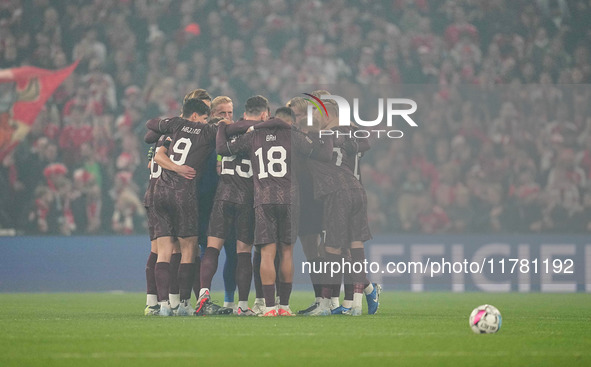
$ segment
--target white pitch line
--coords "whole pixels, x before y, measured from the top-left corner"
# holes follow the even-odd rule
[[[120,358],[124,359],[149,358],[156,359],[161,358],[165,358],[169,359],[174,358],[196,358],[205,356],[205,353],[189,352],[147,352],[143,353],[131,352],[116,352],[114,353],[98,352],[92,353],[62,353],[50,354],[49,357],[55,359],[101,359]]]
[[[591,353],[587,352],[573,352],[571,353],[557,352],[537,351],[513,353],[501,351],[497,352],[487,352],[479,350],[474,352],[464,351],[405,351],[383,352],[365,352],[360,354],[360,357],[376,357],[380,358],[387,357],[474,357],[478,356],[487,357],[501,357],[516,356],[539,357],[574,357],[591,356]]]

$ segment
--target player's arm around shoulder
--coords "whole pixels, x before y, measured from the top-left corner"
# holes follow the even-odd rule
[[[221,127],[225,127],[232,124],[232,121],[230,120],[219,118],[215,118],[208,123],[202,125],[202,133],[206,138],[208,140],[213,141],[213,143],[217,143],[217,133]]]
[[[220,125],[218,128],[216,140],[216,150],[217,154],[224,156],[230,156],[239,154],[248,155],[250,147],[252,143],[253,134],[248,133],[239,137],[232,141],[229,140],[227,134],[226,129],[226,125]]]
[[[161,134],[158,133],[152,130],[148,129],[146,135],[145,133],[144,139],[145,143],[149,144],[153,144],[157,142],[161,135]]]
[[[228,124],[226,131],[227,136],[231,136],[246,133],[252,126],[252,121],[242,119],[232,124]]]
[[[248,131],[250,132],[256,129],[291,129],[291,125],[279,118],[273,118],[266,121],[258,123],[258,124],[251,126]]]
[[[167,118],[161,119],[158,118],[152,119],[146,122],[146,128],[157,133],[161,135],[164,134],[168,134],[172,133],[179,128],[184,124],[185,120],[179,117],[175,117],[171,118]]]
[[[226,126],[224,123],[223,125],[219,125],[217,129],[216,140],[216,151],[218,155],[225,156],[231,155],[229,153],[228,142],[227,144],[228,139],[226,130]]]
[[[164,145],[159,149],[158,149],[154,157],[154,161],[160,166],[164,169],[175,172],[181,176],[185,178],[190,180],[194,178],[197,172],[191,167],[186,165],[178,165],[171,160],[168,155],[168,145]]]

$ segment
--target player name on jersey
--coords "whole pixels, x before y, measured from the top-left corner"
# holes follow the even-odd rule
[[[201,133],[201,129],[199,128],[194,128],[186,126],[182,128],[181,131],[190,134],[199,134]]]

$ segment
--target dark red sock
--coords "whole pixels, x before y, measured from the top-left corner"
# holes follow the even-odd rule
[[[323,285],[322,288],[321,293],[321,297],[326,299],[330,299],[332,296],[332,286],[330,285]]]
[[[260,274],[261,256],[260,252],[255,252],[253,258],[253,275],[256,297],[257,298],[263,298],[264,296],[262,283]]]
[[[180,300],[188,300],[191,298],[192,284],[194,279],[195,265],[194,263],[184,263],[180,264],[178,272],[178,279],[180,291]]]
[[[334,269],[332,267],[330,264],[335,263],[339,263],[339,265],[342,265],[342,256],[337,254],[326,253],[326,261],[329,262],[329,266],[325,270],[325,284],[330,285],[335,285],[341,283],[342,273],[343,268],[339,270],[341,271],[336,271],[332,272],[332,270],[338,270],[340,267],[334,267]]]
[[[151,295],[157,294],[157,291],[155,275],[155,267],[158,255],[156,253],[150,252],[146,265],[146,279],[147,289],[146,293]]]
[[[354,292],[353,283],[352,262],[350,258],[346,258],[346,264],[345,270],[343,274],[344,292],[344,300],[352,301]]]
[[[365,289],[365,285],[362,283],[353,283],[354,293],[363,293],[364,289]]]
[[[270,285],[263,285],[262,287],[265,300],[266,307],[274,307],[275,305],[275,285],[274,283]]]
[[[348,300],[351,301],[353,300],[354,290],[353,283],[352,274],[344,274],[344,300]]]
[[[280,300],[280,305],[284,305],[285,306],[289,305],[289,301],[292,290],[292,283],[280,282],[278,291]]]
[[[155,266],[155,277],[158,294],[159,301],[167,301],[169,298],[170,274],[170,264],[167,262],[157,262]]]
[[[321,297],[322,295],[322,285],[320,284],[313,284],[313,286],[315,297]]]
[[[322,290],[322,298],[331,298],[333,293],[333,288],[338,284],[340,287],[342,273],[342,269],[339,271],[332,272],[333,268],[329,263],[329,266],[325,269],[323,289]],[[338,263],[342,263],[342,256],[336,254],[326,253],[326,261],[330,263]],[[336,266],[333,270],[339,270]]]
[[[201,260],[199,256],[197,256],[195,260],[193,287],[193,290],[195,294],[195,297],[198,298],[199,296],[200,288],[201,284],[200,283],[200,268]]]
[[[331,297],[339,297],[341,288],[343,274],[341,272],[338,276],[338,278],[332,286],[332,292]]]
[[[366,260],[364,252],[364,248],[353,248],[350,250],[351,254],[351,260],[353,263],[357,262],[362,263]],[[354,283],[360,283],[366,287],[370,284],[364,271],[360,273],[353,273],[353,279]]]
[[[201,263],[200,275],[201,279],[201,288],[206,288],[211,289],[212,278],[217,270],[218,264],[218,260],[220,251],[213,247],[207,247]]]
[[[342,273],[340,274],[339,275],[338,284],[333,285],[333,290],[332,297],[340,297],[340,294],[341,286],[344,282],[346,285],[345,279],[349,279],[351,272],[351,268],[352,264],[349,258],[345,258],[343,263],[343,260],[339,260],[344,265],[342,269]]]
[[[316,258],[311,261],[312,268],[310,274],[310,278],[314,289],[315,297],[321,297],[322,295],[322,274],[315,273],[313,269],[320,269],[321,265],[324,260],[325,259],[320,258]]]
[[[172,254],[170,262],[170,283],[169,294],[179,294],[179,281],[178,277],[179,271],[179,267],[181,259],[181,253],[175,253],[177,254]]]
[[[340,297],[341,284],[334,284],[332,287],[332,291],[331,296],[332,298],[337,297],[337,298]]]
[[[248,301],[249,294],[252,280],[252,268],[251,253],[238,253],[237,256],[236,279],[237,288],[238,288],[239,301]]]
[[[280,270],[280,266],[281,266],[279,253],[276,253],[275,259],[274,260],[274,264],[276,273],[275,282],[277,291],[278,289],[279,291],[279,285],[281,274]]]

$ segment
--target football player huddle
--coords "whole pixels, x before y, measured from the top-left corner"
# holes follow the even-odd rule
[[[150,179],[144,202],[147,210],[151,248],[146,267],[147,295],[145,315],[179,315],[295,316],[289,305],[294,272],[293,249],[298,235],[308,262],[318,265],[327,262],[365,262],[364,242],[371,239],[367,216],[367,198],[358,173],[360,156],[370,148],[367,139],[356,139],[351,132],[354,126],[339,126],[338,107],[335,101],[325,100],[326,113],[314,112],[312,127],[307,122],[308,101],[298,96],[271,114],[268,100],[258,94],[245,102],[243,118],[233,122],[233,100],[223,95],[212,100],[206,90],[194,90],[184,98],[181,116],[147,121],[145,142],[156,146],[150,150]],[[367,301],[367,314],[374,314],[378,311],[380,287],[368,281],[365,273],[354,273],[351,266],[344,266],[345,273],[309,272],[316,297],[312,305],[298,314],[311,316],[344,315],[361,316],[363,295]],[[209,295],[222,246],[227,258],[224,279],[226,298],[223,306],[214,303]],[[249,307],[248,300],[253,276],[256,296],[253,308]],[[319,130],[334,130],[335,134],[319,137]],[[198,298],[194,308],[190,303],[192,291]],[[233,303],[234,289],[238,288],[238,304]],[[343,282],[345,294],[341,305],[340,290]],[[326,91],[315,91],[312,95],[330,94]]]

